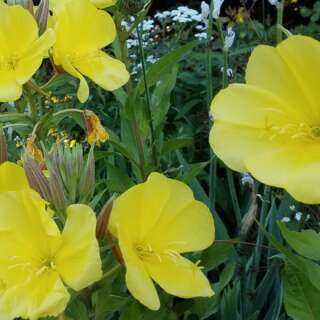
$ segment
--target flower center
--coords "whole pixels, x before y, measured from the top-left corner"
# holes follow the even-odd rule
[[[10,71],[15,70],[16,66],[18,62],[19,58],[17,54],[13,54],[12,56],[8,57],[4,56],[0,56],[0,71]]]
[[[49,257],[47,258],[45,258],[41,261],[40,266],[36,273],[36,275],[40,275],[46,272],[53,270],[55,270],[56,266],[53,258]]]
[[[289,137],[294,140],[315,140],[320,138],[320,126],[311,126],[305,123],[301,123],[299,124],[288,124],[284,126],[270,126],[270,127],[266,129],[271,133],[271,137],[270,138],[271,140],[279,136],[284,136]]]

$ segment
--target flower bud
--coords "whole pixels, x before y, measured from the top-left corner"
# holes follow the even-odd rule
[[[6,139],[3,131],[1,127],[0,128],[0,165],[8,160],[7,148]]]
[[[101,240],[106,236],[107,230],[108,225],[111,212],[113,207],[114,197],[111,197],[103,207],[100,212],[98,216],[97,221],[96,233],[97,239]]]
[[[38,192],[43,199],[49,202],[51,202],[51,196],[48,179],[46,177],[40,167],[40,166],[30,155],[26,154],[24,160],[24,168],[30,187],[34,190]]]
[[[145,1],[143,0],[122,0],[119,2],[120,8],[120,10],[127,14],[131,15],[135,15],[142,11],[145,5]]]
[[[35,14],[35,18],[38,24],[39,28],[39,33],[40,35],[44,33],[47,27],[48,22],[49,10],[49,0],[41,0],[41,1],[37,10]]]
[[[44,160],[42,151],[40,150],[34,142],[34,139],[31,137],[30,136],[27,140],[26,149],[26,153],[31,157],[38,163],[41,165],[42,163],[43,165]]]

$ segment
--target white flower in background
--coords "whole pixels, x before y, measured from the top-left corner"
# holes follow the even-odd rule
[[[229,50],[232,46],[234,42],[235,38],[235,33],[232,27],[228,27],[227,30],[224,43],[224,48],[225,50]]]
[[[207,38],[207,32],[200,32],[202,33],[197,33],[195,34],[195,38],[197,38],[199,40],[206,40]]]
[[[241,181],[242,185],[246,185],[250,186],[250,187],[254,185],[254,180],[250,174],[246,173],[242,174],[242,176]],[[230,70],[232,71],[231,68]]]
[[[151,55],[147,57],[146,60],[148,62],[152,64],[158,61],[158,57],[157,59],[154,55]]]
[[[295,221],[296,219],[299,223],[301,221],[303,214],[301,212],[297,212],[295,215]]]
[[[202,21],[206,24],[208,24],[208,20],[210,12],[210,6],[204,1],[202,1],[201,4],[201,15]]]
[[[287,223],[291,221],[292,220],[288,217],[283,217],[281,220],[282,222]]]
[[[295,211],[296,209],[295,205],[290,205],[289,208],[291,211]]]
[[[279,1],[277,0],[269,0],[269,3],[272,5],[277,6],[279,3]]]
[[[218,19],[220,15],[221,8],[224,1],[225,0],[214,0],[213,3],[214,9],[213,7],[213,12],[212,14],[214,19]]]
[[[232,69],[231,68],[227,68],[227,71],[226,72],[228,77],[231,78],[232,78],[234,74]],[[224,73],[224,67],[221,67],[220,71],[222,72],[220,73]]]

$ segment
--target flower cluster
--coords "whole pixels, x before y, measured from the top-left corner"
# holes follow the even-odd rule
[[[1,22],[0,20],[1,42],[0,71],[1,76],[0,89],[0,102],[18,100],[22,94],[22,86],[29,81],[40,66],[43,59],[50,55],[56,67],[81,80],[78,91],[78,97],[81,102],[85,102],[89,96],[89,88],[84,76],[88,77],[104,89],[111,91],[120,87],[128,81],[129,75],[123,63],[106,54],[102,49],[114,41],[116,34],[115,25],[110,15],[106,12],[95,7],[96,4],[99,8],[114,4],[114,1],[99,1],[79,0],[68,0],[60,1],[50,0],[50,7],[53,14],[49,19],[47,31],[39,37],[39,30],[36,20],[29,11],[18,5],[10,6],[0,1]]]

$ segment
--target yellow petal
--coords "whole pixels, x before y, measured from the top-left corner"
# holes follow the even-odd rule
[[[311,109],[313,114],[316,115],[319,120],[320,118],[320,111],[319,104],[320,94],[318,84],[319,80],[320,64],[319,58],[320,52],[320,42],[310,37],[296,35],[298,36],[291,36],[277,46],[277,51],[280,55],[285,63],[290,67],[290,70],[296,79],[300,86],[300,88],[306,99],[304,105],[300,106],[305,113],[308,105]],[[293,94],[292,98],[294,99],[295,93],[291,93]]]
[[[0,71],[0,102],[6,102],[15,101],[19,99],[21,97],[22,93],[22,85],[18,84],[15,78],[15,75],[13,71],[11,72],[6,71],[4,72]]]
[[[170,190],[168,187],[168,179],[164,176],[160,174],[152,174],[149,178],[147,182],[133,187],[131,188],[117,199],[115,201],[111,215],[110,226],[112,232],[116,236],[117,232],[116,230],[120,228],[125,231],[127,235],[130,235],[132,241],[141,242],[153,228],[157,221],[168,199]]]
[[[143,263],[137,256],[133,250],[129,240],[125,240],[125,237],[120,236],[120,244],[122,255],[124,259],[126,267],[126,284],[128,289],[135,299],[152,310],[158,310],[160,307],[160,301],[155,287],[150,277],[147,272]]]
[[[19,84],[23,84],[27,82],[38,69],[41,65],[43,58],[47,53],[49,49],[54,43],[55,39],[55,35],[52,29],[48,29],[41,37],[32,44],[29,50],[25,54],[22,59],[19,60],[17,65],[15,69],[16,78]]]
[[[10,162],[6,162],[0,165],[0,192],[17,191],[30,188],[23,168],[13,163]]]
[[[37,24],[35,20],[29,11],[18,5],[13,6],[9,6],[1,2],[0,9],[0,27],[1,33],[5,35],[5,42],[7,46],[10,53],[23,54],[38,37],[38,29]]]
[[[94,57],[87,56],[89,57],[87,59],[83,59],[76,61],[74,65],[80,72],[88,77],[100,86],[106,90],[112,91],[117,89],[125,84],[129,79],[129,74],[124,64],[120,61],[116,59],[112,58],[102,51],[99,51],[98,55]]]
[[[216,121],[210,133],[210,144],[217,156],[228,166],[234,170],[241,172],[247,172],[249,171],[245,163],[245,160],[252,156],[263,153],[263,152],[276,151],[283,148],[283,140],[271,138],[271,134],[260,129],[250,128],[251,127],[237,125],[225,122]]]
[[[223,90],[221,90],[213,100],[211,107],[212,114],[215,121],[222,121],[250,127],[255,128],[267,129],[272,126],[278,126],[289,122],[294,123],[299,123],[302,121],[301,114],[294,111],[290,105],[288,105],[286,101],[280,99],[268,91],[254,86],[242,84],[234,84]]]
[[[36,320],[43,317],[52,316],[57,316],[64,311],[70,298],[70,296],[60,279],[57,273],[52,271],[48,271],[25,280],[22,284],[10,287],[2,292],[0,298],[0,319],[6,319],[23,318],[25,319]],[[5,282],[1,284],[5,286]]]
[[[77,93],[77,94],[79,101],[83,103],[86,102],[89,96],[89,88],[88,84],[86,80],[71,64],[63,55],[61,58],[61,64],[66,72],[67,72],[71,75],[79,79],[80,80],[79,87]]]
[[[112,6],[116,4],[117,0],[91,0],[92,3],[98,8],[106,8]]]
[[[102,275],[101,262],[98,243],[95,235],[96,225],[96,218],[94,213],[91,208],[85,205],[72,205],[67,210],[68,217],[62,236],[62,245],[56,256],[55,262],[58,270],[64,281],[69,286],[75,290],[80,290],[99,280]]]
[[[292,171],[288,166],[288,176],[286,185],[284,186],[289,193],[298,201],[309,204],[320,204],[320,192],[319,188],[320,170],[319,172],[320,164],[320,149],[317,142],[309,145],[305,144],[301,144],[300,147],[292,148],[292,151],[289,156]]]
[[[251,85],[259,87],[272,93],[285,102],[296,112],[300,114],[302,119],[307,119],[312,122],[317,115],[312,108],[305,93],[304,88],[305,84],[301,80],[297,78],[293,70],[294,66],[289,66],[282,57],[277,49],[269,46],[260,45],[253,51],[248,64],[246,72],[246,82]]]
[[[211,288],[210,283],[198,266],[187,259],[177,254],[173,255],[162,256],[158,260],[154,259],[149,261],[147,258],[144,262],[145,265],[149,274],[155,282],[159,284],[164,290],[170,294],[183,298],[204,297],[211,297],[214,293]]]
[[[87,55],[90,51],[103,48],[115,40],[116,32],[115,25],[111,16],[106,12],[96,8],[87,0],[70,0],[63,6],[63,10],[56,14],[55,20],[56,20],[55,28],[57,39],[54,49],[58,51],[63,55],[77,55],[73,57],[77,59],[84,55]]]
[[[215,229],[212,215],[208,207],[201,202],[193,200],[191,202],[186,196],[185,202],[189,204],[178,211],[174,211],[174,207],[170,208],[169,201],[167,207],[163,210],[163,214],[159,219],[158,223],[147,238],[146,242],[156,251],[172,250],[180,253],[203,250],[211,246],[214,240]],[[172,190],[172,196],[177,195],[178,197],[178,188]],[[171,219],[168,219],[170,214]]]

